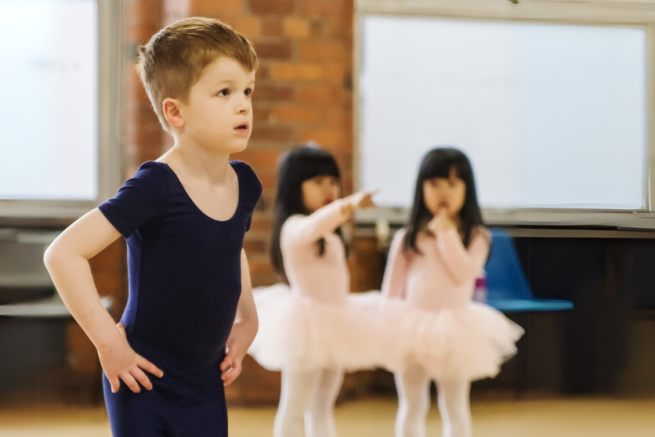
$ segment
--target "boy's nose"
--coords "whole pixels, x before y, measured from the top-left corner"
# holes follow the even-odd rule
[[[244,96],[237,104],[236,108],[236,112],[239,114],[246,114],[250,112],[251,110],[251,102]]]

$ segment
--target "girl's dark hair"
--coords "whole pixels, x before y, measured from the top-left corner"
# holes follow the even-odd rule
[[[338,166],[333,156],[326,150],[317,144],[311,142],[304,145],[294,147],[282,155],[278,163],[277,188],[272,229],[271,252],[271,259],[274,269],[282,278],[286,279],[280,243],[280,237],[282,226],[289,217],[296,214],[309,214],[304,204],[302,190],[302,182],[318,176],[330,176],[340,179],[340,174]],[[320,257],[325,253],[325,241],[322,237],[317,243]],[[341,236],[340,230],[336,232]]]
[[[466,248],[469,245],[472,233],[475,228],[484,224],[480,208],[478,203],[472,167],[469,160],[465,154],[456,148],[435,148],[426,154],[422,161],[416,183],[414,201],[409,222],[406,227],[407,231],[404,240],[403,248],[406,254],[411,252],[419,253],[416,243],[417,236],[432,217],[432,213],[427,208],[424,202],[424,194],[423,185],[424,181],[436,178],[449,178],[452,169],[457,177],[465,182],[466,187],[464,204],[459,214],[463,229],[463,242]]]

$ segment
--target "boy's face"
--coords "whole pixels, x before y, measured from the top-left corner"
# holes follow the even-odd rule
[[[187,103],[179,105],[180,115],[184,121],[181,130],[181,134],[197,145],[230,154],[244,150],[247,146],[247,142],[251,134],[253,120],[251,99],[255,84],[255,71],[248,72],[239,62],[229,57],[221,56],[203,70],[199,79],[190,89]]]

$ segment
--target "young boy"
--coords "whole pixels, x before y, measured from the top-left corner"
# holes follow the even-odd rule
[[[145,162],[114,197],[75,222],[58,237],[45,253],[45,263],[63,300],[96,347],[104,370],[103,385],[112,432],[115,437],[188,436],[228,436],[224,388],[240,374],[242,361],[258,328],[243,240],[261,193],[261,184],[251,168],[243,162],[229,161],[229,154],[245,150],[252,128],[252,95],[258,61],[254,49],[244,37],[220,21],[204,18],[189,18],[170,25],[158,32],[140,51],[138,67],[142,81],[163,128],[174,137],[175,146],[156,161]],[[102,306],[95,289],[88,260],[121,236],[128,241],[129,301],[118,327]]]

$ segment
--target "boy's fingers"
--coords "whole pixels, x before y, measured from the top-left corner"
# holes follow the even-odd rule
[[[152,384],[147,376],[140,368],[136,367],[134,367],[130,372],[133,377],[147,390],[151,390],[153,388]]]
[[[240,375],[241,369],[236,366],[232,368],[228,374],[224,376],[223,380],[224,382],[224,386],[228,386]]]
[[[135,393],[140,393],[141,389],[140,387],[134,378],[131,374],[126,372],[126,373],[121,374],[121,378],[130,389]]]
[[[146,359],[139,355],[137,355],[137,366],[142,369],[158,377],[163,377],[163,371],[162,371],[156,366]]]
[[[118,377],[111,377],[111,378],[107,376],[108,381],[109,380],[111,388],[112,393],[116,393],[119,390],[120,386],[120,381]]]
[[[231,368],[233,368],[233,364],[231,359],[227,359],[227,357],[220,365],[220,369],[222,372],[226,372],[227,371]]]

